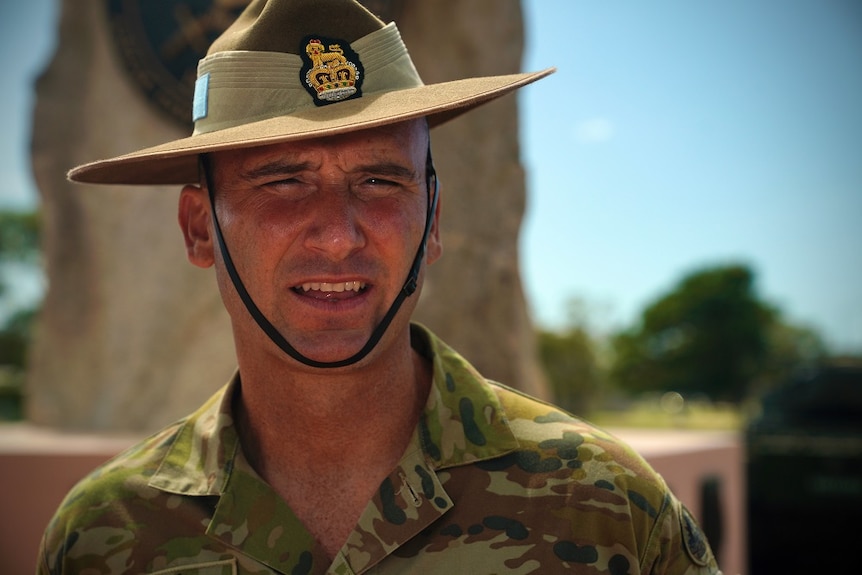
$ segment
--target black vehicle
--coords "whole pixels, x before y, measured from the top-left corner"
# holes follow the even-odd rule
[[[763,399],[761,416],[752,421],[747,431],[747,499],[749,575],[804,573],[841,573],[854,571],[862,536],[862,366],[836,366],[823,367],[799,375]]]

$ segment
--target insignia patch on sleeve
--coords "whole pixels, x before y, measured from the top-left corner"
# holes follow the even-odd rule
[[[700,566],[708,566],[711,562],[711,551],[705,536],[701,529],[690,513],[684,506],[680,506],[681,508],[680,518],[681,534],[686,552],[695,563]]]

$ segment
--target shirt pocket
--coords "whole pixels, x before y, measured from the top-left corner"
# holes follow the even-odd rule
[[[176,566],[153,572],[149,575],[237,575],[236,559],[232,558],[231,559]]]

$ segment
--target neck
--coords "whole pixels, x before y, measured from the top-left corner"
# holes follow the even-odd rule
[[[237,405],[238,428],[244,453],[257,472],[292,509],[330,558],[334,557],[354,528],[363,510],[386,476],[396,467],[410,440],[428,395],[432,377],[430,363],[411,348],[409,333],[404,333],[400,345],[379,347],[362,365],[338,369],[301,369],[295,364],[286,365],[284,356],[245,356],[238,347],[241,380],[240,399]]]
[[[272,471],[285,468],[314,470],[321,474],[357,464],[382,466],[385,474],[396,464],[412,434],[426,400],[431,381],[431,366],[411,348],[408,335],[405,343],[365,366],[334,370],[303,368],[287,365],[283,357],[250,357],[245,361],[239,349],[241,393],[237,416],[244,450],[252,463],[265,478]]]

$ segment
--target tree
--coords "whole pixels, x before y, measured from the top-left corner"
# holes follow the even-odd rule
[[[20,418],[21,387],[23,379],[32,324],[36,315],[36,308],[22,308],[4,310],[0,320],[0,419]],[[11,264],[37,265],[39,251],[39,218],[36,212],[0,211],[0,297],[9,289],[6,280],[6,275]]]
[[[7,274],[12,273],[11,268],[16,265],[33,266],[37,265],[40,252],[39,245],[39,227],[40,219],[37,211],[24,212],[0,210],[0,297],[4,296],[9,288],[7,282]],[[32,310],[8,309],[0,309],[0,317],[8,319],[0,320],[0,328],[14,336],[27,331],[30,319],[34,315]]]
[[[12,261],[34,263],[39,256],[39,235],[40,219],[37,211],[18,211],[0,210],[0,263]]]
[[[713,399],[738,402],[749,394],[755,382],[763,383],[765,378],[774,378],[803,359],[803,352],[823,349],[813,332],[784,324],[777,308],[760,299],[755,290],[755,275],[745,265],[730,265],[700,270],[688,275],[670,292],[647,307],[637,325],[614,336],[612,340],[614,355],[611,377],[622,388],[632,391],[676,391],[684,394],[705,394]],[[816,342],[806,347],[796,344],[804,340]]]
[[[554,395],[555,403],[573,413],[579,415],[587,414],[593,406],[596,396],[602,387],[604,375],[597,339],[588,326],[586,304],[576,299],[568,303],[568,323],[563,329],[554,331],[540,331],[537,338],[538,342],[540,362],[545,372]]]

